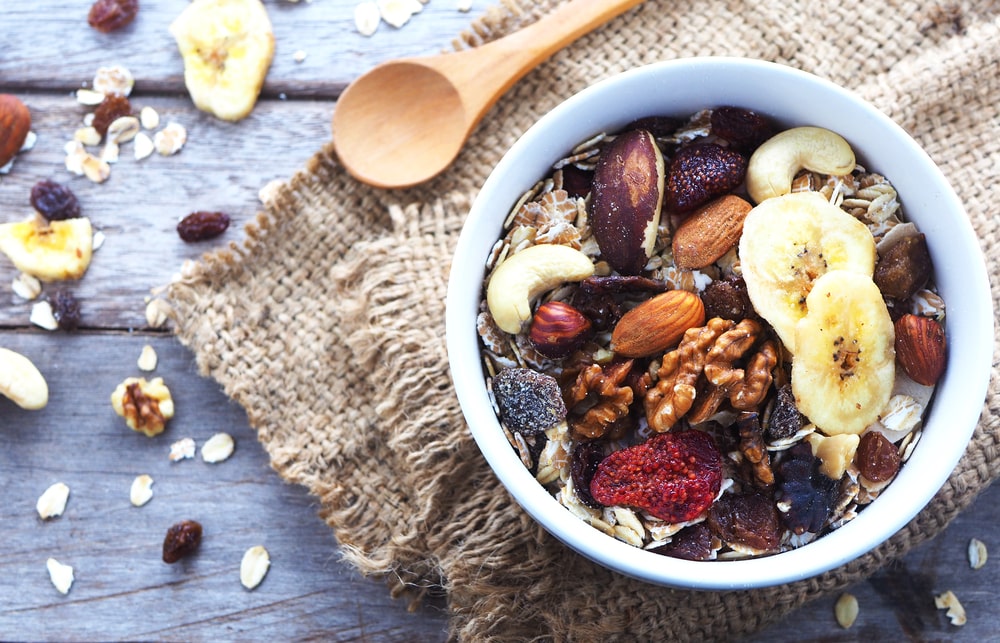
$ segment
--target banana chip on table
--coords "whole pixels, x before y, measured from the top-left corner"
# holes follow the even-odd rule
[[[42,216],[33,216],[23,221],[0,224],[0,251],[6,255],[19,270],[46,282],[78,279],[82,277],[89,266],[93,249],[93,233],[90,220],[86,216],[48,222]]]
[[[185,84],[196,107],[226,121],[237,121],[247,116],[254,107],[274,54],[274,38],[271,24],[264,5],[258,0],[194,0],[171,24],[169,30],[176,41],[184,62]]]

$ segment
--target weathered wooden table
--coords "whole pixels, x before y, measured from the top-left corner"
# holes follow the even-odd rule
[[[151,289],[167,283],[185,259],[195,259],[214,243],[182,244],[174,230],[178,218],[195,209],[224,210],[235,218],[223,242],[240,238],[242,226],[259,210],[258,190],[271,180],[289,178],[330,136],[329,123],[337,95],[352,78],[382,60],[443,50],[489,3],[476,0],[470,13],[458,12],[455,0],[433,0],[401,30],[382,25],[371,39],[355,33],[352,16],[355,0],[266,1],[276,36],[276,53],[261,99],[250,117],[233,125],[196,111],[183,88],[181,61],[167,27],[187,1],[143,2],[135,24],[106,36],[86,26],[87,2],[35,0],[0,7],[0,93],[16,93],[30,108],[38,141],[0,181],[0,221],[19,220],[31,212],[28,197],[32,184],[47,177],[72,186],[88,216],[107,237],[84,279],[65,285],[83,304],[83,327],[75,333],[45,331],[29,323],[30,305],[9,287],[18,271],[0,257],[0,345],[28,355],[48,378],[52,397],[46,409],[28,413],[0,397],[0,526],[0,640],[444,640],[447,616],[443,602],[433,599],[411,613],[405,602],[391,599],[381,581],[364,578],[339,560],[337,544],[304,489],[283,483],[272,470],[241,409],[227,399],[214,382],[198,377],[191,355],[164,329],[149,328],[144,309]],[[833,596],[813,603],[754,638],[761,641],[989,639],[1000,629],[996,562],[974,572],[966,561],[966,546],[972,536],[1000,549],[995,524],[1000,509],[1000,489],[991,489],[937,540],[912,552],[897,565],[850,589],[862,604],[858,623],[845,632],[833,620]],[[72,92],[92,80],[96,68],[116,64],[127,66],[136,77],[133,106],[154,106],[164,123],[174,119],[188,128],[189,140],[180,155],[133,160],[129,146],[105,183],[99,185],[66,172],[63,148],[90,109],[77,103]],[[178,406],[168,439],[150,440],[126,429],[107,403],[110,392],[126,376],[141,375],[135,363],[144,344],[152,344],[161,359],[155,373],[170,384]],[[198,556],[172,566],[160,562],[160,548],[167,526],[188,517],[210,525]],[[201,443],[219,430],[233,434],[238,447],[227,462],[168,461],[168,444],[186,435]],[[238,576],[243,551],[259,543],[271,551],[272,569],[256,591],[244,591]],[[63,516],[43,522],[35,512],[35,500],[48,486],[62,480],[72,491]],[[969,624],[957,629],[933,605],[933,594],[952,588],[968,610]],[[45,560],[51,556],[74,567],[76,580],[68,596],[60,595],[49,582]],[[154,477],[154,499],[142,508],[131,507],[128,490],[134,476],[145,473]]]

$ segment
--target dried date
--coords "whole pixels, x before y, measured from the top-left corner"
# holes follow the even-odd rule
[[[200,544],[202,536],[202,525],[196,521],[190,520],[185,520],[171,526],[167,532],[163,544],[162,558],[165,563],[171,564],[183,558],[191,555],[196,551]]]
[[[228,227],[230,223],[230,218],[227,214],[217,211],[196,211],[183,218],[177,225],[177,231],[182,240],[186,242],[196,242],[214,238],[222,234]]]
[[[51,221],[62,220],[81,217],[80,205],[75,195],[69,187],[47,179],[38,182],[31,188],[30,197],[30,203],[46,220]]]
[[[88,24],[95,29],[103,33],[109,33],[125,27],[134,20],[139,10],[138,0],[98,0],[91,6],[88,16]]]

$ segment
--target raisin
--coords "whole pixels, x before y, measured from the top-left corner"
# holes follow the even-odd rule
[[[562,169],[563,188],[572,197],[585,197],[591,190],[591,186],[594,172],[590,170],[584,170],[579,168],[574,165],[568,165]]]
[[[861,437],[855,455],[855,463],[859,472],[863,477],[872,482],[884,482],[892,479],[899,470],[902,462],[895,446],[881,433],[874,431],[870,431]]]
[[[766,424],[766,436],[771,441],[790,438],[803,428],[803,417],[796,406],[793,392],[790,383],[778,388],[773,408]]]
[[[227,229],[230,223],[230,217],[223,212],[201,211],[196,211],[183,218],[177,225],[177,231],[183,241],[194,242],[206,240],[219,236]]]
[[[708,559],[712,554],[713,547],[711,531],[706,523],[702,522],[697,524],[686,527],[676,534],[669,543],[650,550],[654,553],[681,559],[699,561]]]
[[[106,135],[109,125],[117,119],[123,116],[131,115],[132,109],[128,98],[115,94],[105,96],[104,100],[99,104],[95,110],[92,125],[102,137]]]
[[[776,505],[766,496],[757,492],[739,494],[726,493],[713,505],[708,514],[707,523],[712,532],[724,542],[731,545],[735,544],[748,547],[762,553],[778,551],[783,531]]]
[[[108,33],[123,28],[133,21],[139,10],[138,0],[97,0],[90,9],[88,16],[88,24],[102,33]]]
[[[30,203],[45,219],[51,221],[77,218],[81,216],[81,210],[78,200],[69,187],[47,179],[37,182],[32,188],[30,194]]]
[[[625,127],[624,130],[642,129],[650,132],[654,137],[661,138],[669,137],[684,124],[684,120],[668,116],[649,116],[635,120]]]
[[[724,106],[714,109],[710,118],[712,134],[728,141],[733,148],[743,153],[748,154],[755,150],[759,145],[772,136],[773,128],[770,122],[764,117],[752,111],[738,107]]]
[[[788,450],[778,469],[778,473],[782,479],[776,498],[778,502],[787,504],[789,508],[782,518],[786,526],[796,534],[800,535],[806,532],[817,533],[823,528],[839,493],[839,482],[829,478],[819,471],[820,460],[813,456],[811,446],[803,441]]]
[[[718,317],[735,321],[740,321],[747,318],[755,318],[756,314],[748,296],[746,285],[742,277],[735,275],[725,278],[712,281],[705,289],[702,294],[702,298],[705,308],[705,316],[707,320]]]
[[[194,520],[185,520],[171,526],[168,530],[163,543],[162,560],[167,563],[173,563],[194,553],[200,545],[202,534],[202,525]]]
[[[573,486],[577,496],[586,506],[597,509],[602,508],[601,504],[595,501],[590,491],[590,483],[600,463],[604,458],[604,452],[602,446],[597,441],[585,441],[577,444],[572,450],[570,468]]]
[[[81,321],[81,316],[80,305],[77,299],[68,291],[58,291],[51,302],[53,310],[53,314],[60,328],[67,331],[72,331],[77,329]]]

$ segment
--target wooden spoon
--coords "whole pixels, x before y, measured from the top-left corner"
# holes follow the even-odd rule
[[[562,5],[526,28],[482,46],[436,56],[407,58],[380,64],[351,83],[338,99],[332,119],[333,139],[339,159],[351,175],[363,182],[383,188],[404,188],[424,182],[444,170],[456,157],[465,141],[486,112],[513,84],[541,62],[576,39],[641,2],[637,0],[573,0]]]

